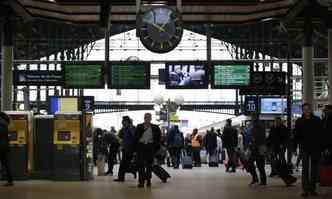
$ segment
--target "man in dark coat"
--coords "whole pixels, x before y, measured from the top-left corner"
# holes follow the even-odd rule
[[[12,175],[9,163],[9,149],[8,130],[8,126],[10,122],[10,119],[6,113],[2,112],[0,112],[0,161],[2,168],[6,171],[7,177],[7,183],[3,185],[6,186],[13,186],[13,182]]]
[[[170,131],[167,136],[167,143],[168,147],[172,160],[172,164],[174,168],[174,169],[178,169],[180,164],[181,154],[182,149],[184,146],[184,137],[182,132],[180,131],[178,126],[176,124]]]
[[[121,182],[125,181],[125,173],[129,171],[133,173],[135,178],[136,176],[136,168],[131,167],[131,162],[133,158],[135,137],[135,129],[129,116],[124,116],[122,120],[122,125],[123,125],[119,133],[119,138],[121,139],[122,153],[122,157],[118,173],[118,178],[113,181]]]
[[[297,119],[295,126],[295,141],[299,144],[302,155],[302,166],[303,164],[302,173],[302,185],[303,191],[302,196],[306,197],[310,194],[315,196],[317,195],[316,188],[316,184],[318,177],[318,169],[320,158],[320,154],[323,148],[322,144],[324,136],[322,125],[322,121],[317,117],[313,115],[311,104],[306,103],[302,105],[302,110],[303,114],[301,118]]]
[[[252,185],[258,183],[258,176],[256,170],[255,161],[259,171],[260,177],[260,185],[261,185],[265,186],[267,183],[265,167],[266,144],[266,136],[265,127],[263,123],[259,120],[258,115],[253,115],[252,117],[252,121],[250,129],[251,138],[249,146],[251,153],[251,154],[248,161],[249,166],[248,164],[249,172],[251,173],[252,177],[252,182],[249,184]]]
[[[236,156],[235,149],[237,148],[238,142],[238,136],[237,131],[232,125],[232,120],[230,119],[229,118],[226,122],[222,136],[223,145],[227,152],[228,157],[229,159],[227,164],[226,171],[227,173],[229,170],[229,168],[232,168],[231,172],[236,172]]]
[[[151,113],[145,113],[144,118],[144,123],[140,124],[136,127],[135,138],[135,146],[137,153],[137,160],[139,175],[139,182],[138,187],[140,188],[144,187],[144,183],[146,182],[146,186],[149,187],[151,186],[152,169],[154,156],[155,154],[160,148],[161,131],[158,126],[151,123],[152,117]]]
[[[277,170],[276,166],[279,162],[286,163],[285,155],[288,139],[289,141],[290,136],[290,132],[287,128],[282,122],[281,118],[276,116],[274,124],[270,131],[269,136],[267,140],[267,144],[271,150],[272,151],[271,158],[271,172],[270,177],[277,175]]]

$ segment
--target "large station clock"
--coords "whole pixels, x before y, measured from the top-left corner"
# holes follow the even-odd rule
[[[137,30],[141,41],[144,46],[148,49],[153,52],[160,53],[165,53],[170,51],[174,49],[180,42],[182,38],[183,30],[181,18],[180,14],[171,8],[166,6],[160,6],[156,7],[153,7],[138,17],[138,25]]]

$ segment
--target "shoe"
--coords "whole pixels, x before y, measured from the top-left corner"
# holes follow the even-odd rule
[[[252,180],[250,184],[248,185],[253,185],[259,182],[257,181],[259,180]]]
[[[115,182],[124,182],[126,180],[119,178],[117,179],[112,180]]]
[[[276,176],[278,174],[274,173],[272,173],[268,176],[270,177],[271,177],[271,178]]]
[[[167,178],[163,179],[162,180],[163,183],[167,183]]]
[[[311,193],[310,191],[310,195],[314,196],[318,196],[319,195],[316,191],[312,191]]]
[[[229,172],[231,173],[236,173],[236,170],[234,169]]]
[[[300,195],[303,197],[308,197],[309,196],[308,192],[304,192]]]
[[[109,171],[104,174],[107,175],[113,176],[113,172],[109,172]]]
[[[260,182],[260,184],[258,185],[262,186],[266,186],[268,184],[265,182]]]
[[[13,182],[8,182],[2,186],[7,187],[14,186]]]
[[[144,188],[144,184],[139,183],[138,186],[138,188]]]

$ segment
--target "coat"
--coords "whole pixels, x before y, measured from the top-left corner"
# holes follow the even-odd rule
[[[295,134],[295,140],[297,144],[299,144],[300,148],[303,152],[312,153],[318,153],[322,151],[323,150],[324,136],[323,127],[321,119],[313,115],[311,115],[310,119],[307,119],[303,116],[300,118],[296,120],[294,132]]]
[[[238,143],[238,138],[237,131],[234,127],[230,126],[225,126],[222,136],[222,138],[223,144],[225,148],[236,148]]]
[[[4,120],[0,118],[0,153],[8,152],[9,151],[9,147],[8,130],[8,123]]]
[[[160,144],[161,136],[161,131],[159,127],[157,125],[151,124],[152,133],[153,137],[153,143],[155,152],[157,152],[160,148],[161,142]],[[137,152],[137,147],[139,143],[139,141],[143,135],[145,131],[144,123],[137,125],[135,133],[135,137],[134,141],[135,145],[135,149]]]

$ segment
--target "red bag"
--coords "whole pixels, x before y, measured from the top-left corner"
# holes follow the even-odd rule
[[[322,165],[320,168],[320,186],[332,186],[332,165]]]

